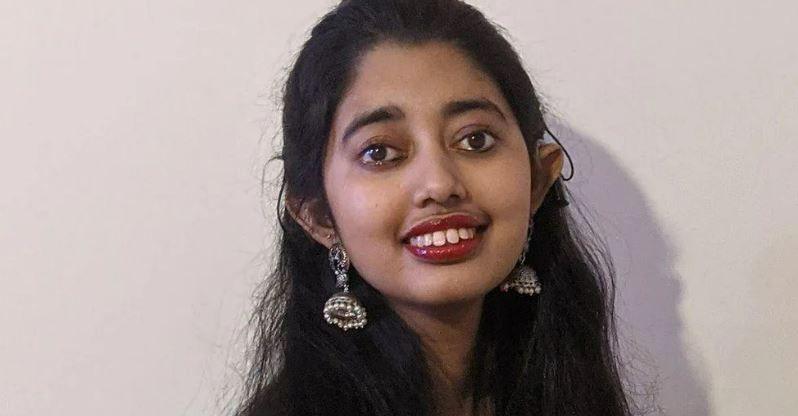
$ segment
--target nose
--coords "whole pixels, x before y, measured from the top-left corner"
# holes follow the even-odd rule
[[[467,191],[457,165],[446,151],[437,147],[426,155],[417,159],[416,167],[412,174],[415,178],[415,191],[413,195],[413,202],[415,206],[421,208],[430,203],[435,203],[445,206],[451,205],[456,200],[464,200],[467,196]]]

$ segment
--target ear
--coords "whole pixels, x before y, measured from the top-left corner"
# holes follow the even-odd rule
[[[533,215],[539,208],[549,190],[561,173],[564,161],[562,148],[558,145],[553,143],[540,144],[536,149],[536,153],[532,155],[533,159],[534,175],[531,203],[531,215]]]
[[[323,207],[321,202],[317,200],[313,200],[299,201],[297,198],[287,197],[286,202],[286,207],[289,214],[305,231],[311,238],[329,249],[336,242],[336,232],[329,215]]]

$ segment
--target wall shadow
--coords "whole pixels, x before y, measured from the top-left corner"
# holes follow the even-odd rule
[[[691,347],[679,311],[682,278],[675,269],[678,252],[668,239],[666,232],[657,221],[644,192],[634,178],[630,177],[616,158],[603,148],[598,141],[570,127],[560,120],[547,119],[548,125],[573,158],[575,169],[574,179],[565,183],[575,199],[572,203],[580,207],[609,247],[617,273],[616,311],[621,353],[625,363],[625,371],[633,397],[643,414],[699,416],[711,416],[711,404],[708,395],[711,380],[703,369],[703,361],[695,349]],[[567,161],[563,173],[566,178],[570,173]]]

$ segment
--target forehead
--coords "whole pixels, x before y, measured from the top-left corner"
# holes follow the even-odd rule
[[[436,114],[445,103],[457,99],[484,97],[496,103],[505,114],[511,114],[510,108],[495,82],[458,48],[446,43],[434,42],[417,45],[404,45],[390,42],[380,44],[365,54],[357,68],[355,78],[339,104],[334,121],[334,128],[339,135],[344,123],[358,113],[388,104],[399,106],[411,117],[415,114]]]

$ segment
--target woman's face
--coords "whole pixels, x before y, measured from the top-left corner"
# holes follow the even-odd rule
[[[529,154],[512,111],[496,84],[457,49],[444,43],[430,43],[418,46],[384,43],[371,50],[362,60],[352,85],[343,98],[334,117],[324,164],[324,187],[338,230],[338,238],[349,254],[352,266],[393,305],[405,307],[447,305],[477,299],[501,283],[512,270],[523,248],[531,212],[531,188],[533,180]],[[442,233],[431,232],[432,246],[414,248],[404,237],[415,224],[457,213],[467,214],[479,223],[477,235],[468,242],[469,230],[456,231],[460,242],[452,245],[453,235],[440,247]]]

